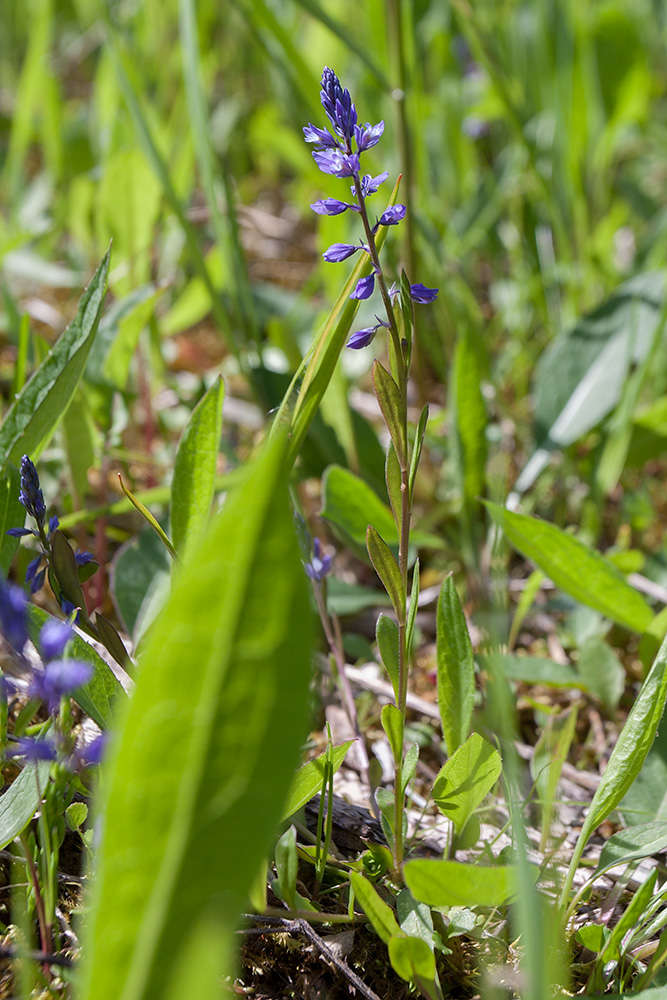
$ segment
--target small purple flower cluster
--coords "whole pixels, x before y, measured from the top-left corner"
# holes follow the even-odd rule
[[[37,529],[18,527],[8,529],[6,534],[19,538],[31,535],[48,547],[53,534],[59,527],[59,520],[56,514],[49,519],[46,531],[46,507],[36,468],[28,455],[23,455],[20,468],[21,475],[19,501],[37,524]],[[44,584],[46,576],[46,567],[42,565],[45,552],[41,552],[28,564],[24,581],[30,584],[31,594],[38,592]],[[75,553],[75,559],[78,566],[84,566],[95,558],[92,553],[85,551]],[[69,602],[63,602],[63,609],[67,615],[75,608]]]
[[[324,552],[319,538],[315,538],[313,545],[313,553],[310,562],[304,564],[305,571],[309,578],[316,582],[320,582],[331,572],[333,557]]]
[[[326,66],[322,74],[320,99],[333,130],[318,128],[310,123],[303,129],[305,142],[318,144],[312,155],[321,171],[340,178],[352,177],[351,192],[355,202],[347,202],[332,198],[319,199],[310,206],[319,215],[338,215],[348,210],[362,213],[369,240],[357,244],[335,243],[324,252],[323,257],[328,262],[342,262],[360,250],[369,254],[375,263],[370,275],[359,280],[349,298],[360,300],[368,299],[374,291],[376,274],[380,274],[376,255],[370,245],[379,227],[396,225],[404,219],[406,211],[404,204],[388,207],[372,228],[367,223],[366,198],[375,193],[388,176],[386,171],[374,177],[369,174],[361,176],[360,158],[363,153],[377,144],[384,133],[384,123],[359,125],[355,106],[347,88],[343,88],[336,74]],[[360,349],[370,344],[380,326],[388,327],[386,322],[378,319],[378,324],[355,332],[346,345],[354,349]],[[417,303],[433,302],[438,295],[438,289],[428,289],[422,284],[411,285],[411,299]],[[389,295],[397,295],[398,291],[392,288]]]

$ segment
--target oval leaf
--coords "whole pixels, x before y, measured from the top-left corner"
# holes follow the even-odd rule
[[[450,860],[416,860],[406,863],[404,870],[405,881],[415,898],[432,906],[476,906],[497,907],[507,903],[518,893],[518,866],[478,866]],[[535,880],[538,873],[535,868]]]
[[[474,732],[442,767],[434,783],[432,796],[440,811],[453,822],[458,834],[462,831],[470,817],[493,787],[502,772],[502,760],[498,751],[478,734]]]

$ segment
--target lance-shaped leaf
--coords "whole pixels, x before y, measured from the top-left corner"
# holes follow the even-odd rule
[[[75,555],[69,543],[64,535],[59,529],[53,533],[51,540],[51,551],[52,567],[56,577],[57,583],[67,600],[80,610],[81,617],[85,623],[89,623],[84,596],[80,584]]]
[[[9,461],[18,466],[22,454],[29,454],[35,462],[50,439],[69,404],[80,381],[97,328],[105,292],[109,265],[109,250],[100,265],[80,300],[77,316],[61,336],[12,404],[0,428],[0,471],[4,471]]]
[[[447,750],[450,756],[464,743],[470,732],[473,709],[475,684],[473,651],[465,617],[458,596],[452,576],[448,576],[443,584],[438,603],[436,619],[437,637],[437,663],[438,703]]]
[[[582,603],[599,611],[613,621],[633,631],[644,632],[653,620],[652,611],[641,595],[631,587],[611,562],[576,538],[547,522],[511,511],[499,505],[487,502],[486,506],[496,524],[501,527],[511,545],[538,565],[556,585]]]
[[[399,692],[399,634],[397,625],[388,615],[380,614],[376,624],[376,639],[382,662],[392,684],[396,701],[398,702]]]
[[[403,754],[403,745],[404,727],[403,716],[396,706],[391,704],[387,704],[382,708],[381,715],[381,723],[390,745],[395,762],[401,761]]]
[[[196,539],[206,526],[213,500],[217,458],[222,428],[222,406],[224,395],[224,383],[219,376],[194,409],[180,440],[175,461],[171,492],[170,521],[174,548],[182,556],[186,543],[191,539]]]
[[[577,842],[561,897],[561,902],[565,903],[584,848],[592,833],[619,804],[639,773],[651,747],[664,710],[667,693],[667,642],[666,638],[636,699],[610,757],[587,814]]]
[[[174,579],[172,594],[150,633],[135,690],[109,755],[101,809],[103,838],[96,855],[97,871],[87,916],[78,1000],[148,1000],[166,995],[188,948],[188,934],[205,919],[211,929],[208,945],[216,957],[219,976],[234,974],[230,961],[237,921],[281,817],[306,727],[310,670],[310,613],[305,579],[294,534],[284,471],[286,442],[277,437],[259,459],[248,481],[229,499],[200,542],[189,549]]]
[[[399,463],[393,443],[389,442],[386,456],[385,469],[385,477],[387,492],[389,499],[396,526],[396,534],[400,535],[402,516],[401,491],[401,471]]]
[[[322,787],[328,750],[324,752],[301,766],[294,776],[288,797],[283,812],[283,819],[287,819],[308,802]],[[349,749],[355,741],[349,740],[333,748],[331,755],[331,767],[334,773],[339,769]]]
[[[420,415],[416,430],[409,471],[409,484],[410,498],[411,502],[414,488],[414,483],[421,455],[429,413],[429,409],[428,404],[425,404]]]
[[[389,372],[376,360],[373,365],[372,377],[375,393],[388,430],[395,448],[398,461],[401,467],[405,467],[407,463],[406,416],[405,402],[401,395],[399,387]]]
[[[405,593],[398,564],[390,548],[375,529],[369,525],[367,531],[367,548],[370,559],[391,600],[400,625],[405,623],[406,603]]]
[[[21,833],[32,819],[41,802],[42,794],[47,784],[51,767],[51,761],[42,761],[26,765],[15,780],[0,796],[0,848],[4,848],[17,836]]]

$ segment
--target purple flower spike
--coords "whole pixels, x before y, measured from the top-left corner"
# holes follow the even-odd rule
[[[351,176],[358,173],[360,167],[358,154],[345,154],[336,149],[326,149],[322,150],[314,150],[312,153],[313,158],[322,172],[341,178]]]
[[[333,198],[319,199],[310,205],[311,208],[316,214],[334,216],[342,213],[349,209],[358,211],[357,206],[351,205]]]
[[[330,68],[325,67],[322,75],[320,96],[322,105],[336,132],[350,144],[354,134],[354,128],[357,122],[356,110],[347,88],[343,88],[336,74]]]
[[[8,757],[20,756],[25,757],[26,761],[33,762],[44,760],[55,760],[57,754],[55,746],[47,740],[43,739],[36,739],[29,737],[19,737],[14,745],[9,747],[6,752]]]
[[[424,304],[428,304],[434,301],[437,297],[439,289],[432,289],[426,288],[423,284],[419,283],[411,285],[411,298],[415,303]]]
[[[38,698],[46,702],[49,713],[54,713],[58,710],[61,698],[76,688],[86,683],[92,675],[92,669],[88,664],[74,660],[58,660],[51,661],[42,672],[35,674],[27,691],[31,697]]]
[[[320,541],[317,537],[314,541],[313,551],[313,555],[310,563],[304,564],[305,571],[311,579],[318,582],[322,581],[331,570],[332,562],[332,556],[323,553]]]
[[[357,351],[370,345],[374,338],[378,329],[377,325],[359,330],[352,334],[345,346]]]
[[[18,500],[37,522],[39,526],[43,527],[45,522],[46,508],[42,491],[40,485],[36,467],[27,455],[23,455],[20,468],[21,478],[21,487]]]
[[[366,299],[370,297],[374,289],[375,273],[372,274],[359,280],[354,290],[349,297],[352,299]]]
[[[354,245],[339,243],[335,243],[328,248],[323,254],[324,260],[328,262],[341,262],[348,258],[362,248]]]
[[[69,625],[56,619],[49,619],[45,624],[40,631],[39,644],[44,659],[48,661],[62,657],[66,646],[69,641],[73,636],[73,630]]]
[[[0,629],[5,638],[16,651],[20,653],[23,649],[28,638],[26,622],[27,610],[27,600],[25,594],[21,588],[11,584],[0,581]]]
[[[384,132],[384,120],[376,125],[372,126],[368,122],[363,126],[355,126],[355,136],[357,143],[358,150],[360,153],[376,145]]]
[[[379,221],[381,225],[387,226],[396,225],[405,218],[406,208],[404,205],[396,205],[385,210]]]
[[[303,127],[304,138],[307,143],[315,143],[320,144],[328,148],[339,148],[339,141],[333,138],[327,129],[321,129],[309,123],[307,127]]]
[[[23,537],[35,534],[33,530],[26,528],[20,527],[15,528],[7,529],[6,534],[18,538]]]
[[[361,187],[363,196],[366,197],[377,192],[380,186],[388,177],[388,172],[386,171],[381,174],[374,177],[367,173],[361,180]],[[356,192],[352,189],[354,194]]]

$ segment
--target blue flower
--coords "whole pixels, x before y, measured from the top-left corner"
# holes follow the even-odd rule
[[[61,698],[88,681],[92,675],[92,667],[80,661],[56,659],[46,665],[43,671],[35,672],[28,688],[28,692],[31,697],[38,698],[46,702],[49,713],[54,713],[58,710]]]
[[[6,751],[8,757],[18,756],[25,757],[26,761],[33,762],[44,760],[56,760],[57,752],[55,745],[46,739],[36,739],[29,737],[20,737],[15,741],[15,745],[8,747]]]
[[[318,582],[322,581],[331,570],[332,562],[332,556],[323,553],[320,541],[317,537],[314,541],[313,551],[313,555],[310,562],[304,564],[305,571],[310,578]]]
[[[330,68],[325,67],[322,75],[320,96],[322,105],[336,133],[345,139],[350,149],[357,118],[356,111],[347,88],[343,88],[336,74]]]
[[[75,561],[77,566],[82,566],[87,564],[94,560],[94,556],[91,552],[87,551],[80,552],[75,552]]]
[[[352,334],[345,346],[357,351],[370,345],[374,338],[378,329],[378,325],[362,329]]]
[[[42,554],[40,554],[30,561],[27,567],[25,577],[25,582],[28,583],[34,579],[42,559]]]
[[[358,149],[360,153],[376,145],[379,141],[384,131],[384,121],[382,121],[373,126],[368,123],[364,126],[355,126],[354,131]]]
[[[322,255],[325,261],[338,263],[343,261],[351,256],[356,252],[362,248],[361,246],[341,243],[334,243]]]
[[[311,208],[316,214],[334,216],[342,213],[349,209],[355,211],[359,211],[358,206],[346,203],[333,198],[319,199],[310,205]]]
[[[107,733],[102,733],[89,743],[82,747],[76,749],[76,756],[82,761],[87,764],[100,764],[107,746],[109,737]]]
[[[40,630],[39,643],[43,658],[48,661],[62,657],[68,642],[73,636],[73,631],[70,625],[56,619],[49,619]]]
[[[434,301],[437,297],[439,289],[429,289],[420,283],[410,285],[412,299],[415,303],[428,304]]]
[[[374,177],[367,173],[361,180],[361,185],[362,193],[365,198],[372,194],[376,193],[381,185],[388,177],[388,172],[386,171],[381,174]],[[354,187],[351,192],[355,193]]]
[[[406,206],[402,205],[396,205],[385,210],[379,221],[379,224],[386,226],[396,225],[405,218],[406,210]]]
[[[360,278],[354,290],[349,297],[352,299],[366,299],[370,297],[374,289],[375,273],[373,272],[368,277]]]
[[[49,537],[58,529],[59,525],[59,519],[57,515],[53,515],[49,520],[48,531],[48,535]]]
[[[313,158],[322,172],[341,178],[356,175],[359,171],[360,164],[358,154],[346,154],[337,149],[326,149],[322,150],[314,150],[312,153]]]
[[[27,615],[27,598],[22,588],[0,580],[0,630],[10,645],[18,652],[22,652],[28,638],[26,621]]]
[[[31,529],[20,527],[15,528],[7,529],[6,534],[16,538],[24,537],[28,535],[35,535],[36,533]]]
[[[332,137],[328,130],[318,128],[309,123],[307,127],[303,127],[304,138],[307,143],[317,143],[329,148],[340,148],[339,141]]]
[[[20,484],[19,502],[24,506],[27,511],[37,522],[39,526],[43,527],[45,522],[46,508],[36,468],[28,456],[24,455],[21,461],[20,471],[21,475]]]

